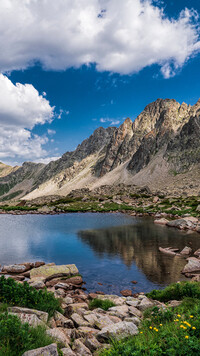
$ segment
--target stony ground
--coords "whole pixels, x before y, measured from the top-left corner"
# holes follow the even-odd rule
[[[14,306],[8,308],[8,312],[18,316],[23,323],[28,322],[30,326],[45,325],[47,329],[46,333],[54,338],[55,342],[60,345],[64,356],[88,356],[93,354],[97,355],[101,349],[109,347],[109,342],[110,338],[115,338],[120,339],[130,335],[134,335],[138,334],[138,327],[143,317],[143,313],[146,309],[155,305],[162,308],[167,308],[164,304],[157,301],[148,299],[143,293],[132,295],[131,291],[123,291],[122,293],[127,296],[105,295],[94,293],[86,294],[83,281],[75,265],[68,265],[58,266],[51,264],[46,265],[42,262],[26,263],[19,265],[3,266],[1,273],[18,281],[18,283],[23,283],[22,280],[27,279],[28,283],[35,288],[40,289],[46,288],[53,293],[55,297],[61,299],[62,303],[63,314],[56,312],[53,317],[49,319],[48,313],[36,310]],[[36,351],[28,351],[23,355],[30,356],[43,355],[43,351],[49,352],[44,355],[57,355],[56,345],[54,344]],[[91,307],[91,300],[100,301],[110,301],[111,307],[107,311],[100,308]]]

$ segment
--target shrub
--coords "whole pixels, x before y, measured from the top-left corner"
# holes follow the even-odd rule
[[[18,306],[30,308],[34,308],[43,311],[48,312],[51,317],[56,310],[62,312],[61,306],[60,305],[60,301],[54,297],[53,293],[49,292],[45,289],[46,290],[37,290],[32,287],[25,281],[24,284],[20,284],[10,278],[6,279],[3,275],[0,279],[0,302]]]
[[[196,298],[200,298],[200,283],[196,282],[180,282],[182,283],[178,283],[167,286],[164,290],[154,290],[146,295],[148,296],[148,297],[162,302],[166,302],[172,300],[181,300],[186,297]]]
[[[100,308],[106,311],[110,308],[115,306],[115,304],[111,301],[108,299],[103,300],[95,298],[95,299],[92,300],[89,304],[89,308],[91,309]]]
[[[0,316],[0,356],[21,356],[25,351],[36,348],[45,346],[51,344],[54,340],[49,336],[47,335],[44,327],[39,326],[36,328],[29,327],[28,323],[22,324],[18,317],[14,315],[10,315],[7,313],[2,313]]]

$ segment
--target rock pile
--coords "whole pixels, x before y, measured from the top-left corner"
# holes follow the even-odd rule
[[[64,356],[85,356],[94,354],[98,350],[108,346],[108,342],[111,337],[119,339],[131,335],[136,335],[138,332],[138,327],[143,316],[143,311],[147,308],[157,305],[161,306],[161,303],[149,299],[142,293],[134,296],[122,297],[114,295],[102,295],[94,293],[86,294],[82,278],[79,274],[77,267],[73,265],[56,266],[55,264],[45,264],[41,261],[33,264],[29,263],[2,267],[2,274],[9,274],[18,281],[21,276],[25,278],[24,274],[29,275],[29,280],[26,276],[28,283],[38,289],[46,287],[49,291],[53,292],[56,298],[61,298],[62,302],[63,314],[56,312],[54,316],[49,321],[48,313],[27,308],[15,307],[9,307],[8,312],[18,316],[22,322],[28,322],[31,326],[46,325],[48,334],[54,338],[54,340],[63,346],[62,351]],[[95,298],[102,300],[110,299],[115,305],[106,311],[100,308],[90,310],[89,305],[90,301]],[[54,343],[45,348],[26,352],[23,356],[48,355],[52,355],[56,356],[57,352]]]

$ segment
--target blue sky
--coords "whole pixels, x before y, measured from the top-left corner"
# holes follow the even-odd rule
[[[72,38],[74,32],[70,32],[70,37],[65,37],[69,28],[63,30],[63,6],[67,9],[71,0],[58,0],[55,16],[60,16],[60,31],[50,29],[49,38],[42,37],[43,27],[39,36],[34,31],[34,20],[31,35],[24,35],[27,26],[25,21],[23,35],[16,22],[13,32],[13,40],[5,36],[3,44],[5,51],[5,58],[0,54],[0,67],[2,75],[2,86],[0,82],[0,125],[3,133],[0,137],[0,160],[12,164],[20,164],[25,160],[46,162],[52,157],[58,157],[68,150],[73,150],[81,141],[89,136],[98,126],[120,125],[127,116],[134,120],[147,104],[159,98],[172,98],[192,105],[200,98],[200,59],[199,24],[200,4],[199,0],[153,1],[141,11],[141,0],[124,0],[125,9],[118,0],[94,0],[97,6],[101,5],[101,11],[96,13],[103,20],[114,14],[109,29],[123,37],[119,44],[114,36],[106,44],[108,32],[97,42],[92,42],[90,49],[87,42],[91,40],[81,36]],[[24,0],[9,0],[13,6],[24,3],[23,12],[29,10],[31,14],[43,17],[41,22],[43,26],[44,19],[52,25],[53,13],[47,16],[45,12],[45,1],[38,2],[38,7],[27,9]],[[134,3],[140,13],[135,15],[136,30],[132,24],[124,30],[123,21],[128,21],[127,8],[131,5],[130,12]],[[85,37],[85,31],[98,30],[99,23],[94,23],[89,11],[81,15],[87,25],[82,29]],[[5,24],[11,26],[12,13],[7,8]],[[81,2],[76,0],[75,15],[81,12]],[[115,27],[117,21],[122,22],[123,32]],[[145,16],[149,12],[147,20],[141,20],[140,16]],[[0,6],[0,16],[6,10]],[[121,6],[120,12],[115,12],[116,6]],[[31,84],[29,91],[25,84]],[[121,56],[115,57],[118,50]],[[16,83],[20,83],[20,87],[15,87]],[[163,14],[158,13],[162,7]],[[84,0],[88,4],[92,0]],[[135,39],[139,31],[140,37]],[[13,99],[9,100],[10,92]],[[62,15],[58,11],[59,5]],[[15,138],[12,146],[13,134]]]

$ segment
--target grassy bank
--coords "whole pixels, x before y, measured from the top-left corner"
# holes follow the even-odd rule
[[[153,355],[157,356],[164,355],[177,356],[184,355],[190,356],[200,354],[200,284],[196,282],[183,282],[183,283],[172,285],[161,291],[153,291],[147,295],[150,297],[162,301],[168,302],[174,299],[181,300],[181,304],[177,307],[160,308],[154,307],[145,311],[143,320],[139,328],[139,334],[136,336],[127,338],[120,341],[111,340],[111,348],[102,352],[100,356],[128,356]]]
[[[118,195],[116,202],[113,196],[102,196],[99,202],[99,198],[95,196],[82,197],[70,198],[72,197],[67,197],[56,200],[46,204],[35,205],[28,202],[24,206],[12,204],[9,204],[0,206],[0,210],[7,212],[27,212],[34,211],[36,212],[43,208],[47,210],[55,212],[103,212],[126,211],[152,215],[158,213],[165,213],[169,215],[178,217],[187,214],[197,217],[200,216],[200,211],[198,211],[198,207],[200,204],[200,197],[193,196],[187,197],[182,197],[166,198],[162,196],[156,197],[156,203],[155,201],[155,197],[147,194],[129,194],[129,196],[124,199],[124,195]]]

